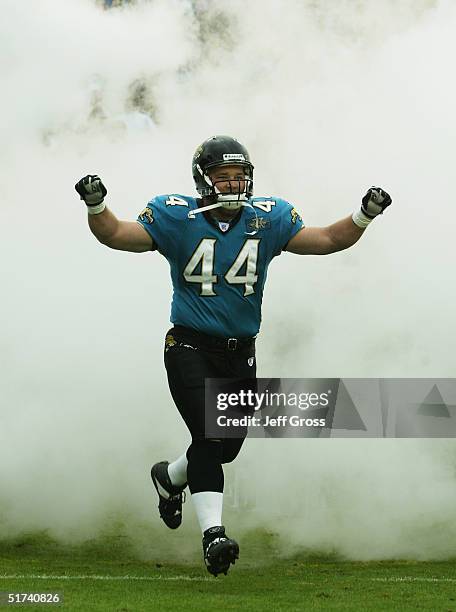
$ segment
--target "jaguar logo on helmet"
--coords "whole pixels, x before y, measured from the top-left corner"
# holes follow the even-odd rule
[[[203,145],[200,145],[196,150],[193,157],[193,160],[196,161],[203,150]]]

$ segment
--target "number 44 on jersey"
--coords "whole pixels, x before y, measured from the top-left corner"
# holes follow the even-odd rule
[[[195,250],[187,264],[183,272],[184,277],[187,282],[201,284],[200,293],[201,296],[215,296],[214,286],[217,282],[217,277],[214,273],[214,258],[216,238],[203,238]],[[245,242],[238,255],[224,277],[226,282],[230,284],[244,284],[244,297],[254,293],[254,286],[258,279],[257,268],[258,257],[259,239],[248,238]],[[240,270],[245,267],[245,274],[239,274]],[[200,273],[195,273],[196,268],[200,268]]]

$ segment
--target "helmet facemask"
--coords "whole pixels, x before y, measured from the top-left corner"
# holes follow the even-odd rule
[[[238,164],[242,170],[243,177],[234,179],[231,177],[218,177],[214,179],[210,177],[210,167],[203,175],[205,181],[208,186],[208,193],[204,195],[206,200],[211,203],[219,203],[221,208],[228,210],[237,210],[248,202],[253,193],[253,182],[252,171],[248,165]],[[219,164],[213,168],[220,168]]]

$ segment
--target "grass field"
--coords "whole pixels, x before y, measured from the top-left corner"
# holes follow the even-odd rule
[[[63,610],[88,611],[94,610],[131,612],[150,611],[207,611],[244,610],[248,611],[335,610],[415,610],[456,611],[456,561],[418,562],[407,561],[351,562],[332,557],[301,554],[288,559],[271,557],[271,534],[255,531],[241,540],[241,559],[227,576],[211,577],[201,564],[168,564],[157,560],[140,561],[123,537],[110,536],[78,546],[62,546],[43,535],[29,535],[0,543],[0,591],[27,592],[62,592],[64,597]],[[25,609],[52,609],[58,606],[28,604]],[[24,606],[10,605],[0,609],[11,609]]]

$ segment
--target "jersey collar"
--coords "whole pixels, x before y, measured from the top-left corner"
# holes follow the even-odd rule
[[[209,211],[206,210],[201,213],[209,224],[216,228],[220,233],[225,235],[228,234],[239,221],[241,219],[244,208],[245,207],[241,207],[237,214],[233,219],[229,221],[229,227],[225,232],[220,228],[217,220],[211,215]],[[202,207],[202,199],[198,198],[196,200],[198,207]]]

